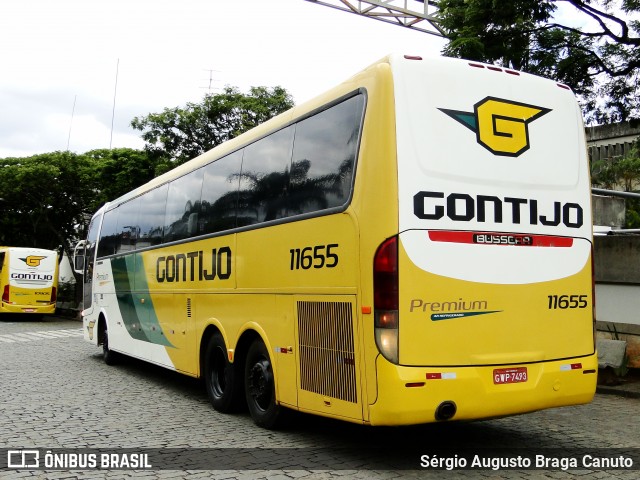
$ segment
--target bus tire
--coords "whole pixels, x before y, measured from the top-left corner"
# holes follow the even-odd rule
[[[109,343],[108,330],[107,326],[106,321],[102,323],[102,339],[103,355],[103,359],[106,364],[111,366],[116,364],[118,360],[118,354],[109,348]]]
[[[242,378],[238,376],[235,365],[228,361],[226,346],[222,335],[217,331],[211,338],[208,343],[205,355],[204,374],[205,385],[208,396],[212,405],[215,410],[224,413],[230,413],[238,410],[240,405]]]
[[[248,409],[255,424],[261,427],[269,429],[275,429],[282,425],[283,409],[276,403],[275,384],[272,365],[268,350],[261,340],[257,338],[248,349],[245,365],[245,393]]]

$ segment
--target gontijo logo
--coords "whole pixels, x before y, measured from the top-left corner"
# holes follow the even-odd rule
[[[471,130],[476,133],[477,142],[495,155],[517,157],[530,148],[529,139],[528,124],[548,113],[551,109],[493,97],[487,97],[474,105],[474,112],[467,112],[440,108],[441,111]]]
[[[48,258],[45,256],[39,256],[31,255],[24,258],[19,258],[27,265],[31,267],[38,267],[43,259]]]

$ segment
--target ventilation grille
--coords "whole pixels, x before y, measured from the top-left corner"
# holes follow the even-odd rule
[[[357,402],[352,310],[351,302],[311,302],[301,301],[297,302],[301,382],[302,389],[330,397],[355,403]]]
[[[190,297],[187,297],[186,302],[186,308],[187,318],[191,318],[192,314],[192,302]]]

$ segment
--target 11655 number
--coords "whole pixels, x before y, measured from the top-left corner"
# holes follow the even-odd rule
[[[548,309],[567,309],[586,308],[588,305],[587,299],[587,295],[548,295]]]
[[[335,251],[339,245],[337,244],[330,244],[326,245],[320,245],[309,247],[290,249],[290,270],[297,270],[301,269],[306,270],[313,268],[317,269],[324,268],[333,268],[337,266],[339,261],[338,255]]]

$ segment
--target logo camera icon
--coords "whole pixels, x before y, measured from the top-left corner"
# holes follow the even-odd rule
[[[22,469],[23,468],[39,468],[39,450],[8,450],[7,455],[7,467],[10,468]]]

